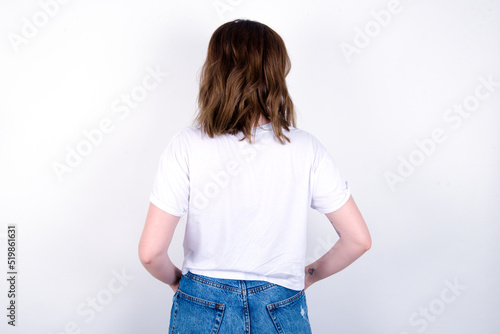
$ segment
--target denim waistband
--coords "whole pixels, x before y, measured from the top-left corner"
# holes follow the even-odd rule
[[[260,292],[276,286],[276,284],[265,281],[251,280],[238,280],[218,278],[209,277],[193,273],[188,271],[185,276],[199,283],[216,288],[224,290],[229,292],[240,293],[246,292],[246,294],[250,294]]]

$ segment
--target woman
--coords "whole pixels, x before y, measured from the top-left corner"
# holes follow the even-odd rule
[[[196,124],[179,131],[171,140],[161,157],[152,192],[144,229],[139,244],[139,257],[145,268],[156,278],[169,285],[174,292],[168,333],[311,333],[304,290],[311,285],[345,268],[371,247],[371,236],[346,184],[325,147],[310,133],[296,128],[293,104],[287,90],[285,79],[291,67],[284,43],[277,33],[264,24],[248,20],[236,20],[222,25],[214,32],[209,44],[207,57],[201,73]],[[340,237],[331,250],[314,263],[305,266],[307,214],[310,207],[326,215]],[[167,252],[178,221],[185,213],[187,217],[184,244],[184,261],[181,270],[171,262]]]

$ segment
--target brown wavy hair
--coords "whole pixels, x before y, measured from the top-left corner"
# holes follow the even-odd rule
[[[196,125],[201,125],[202,131],[212,138],[216,135],[235,134],[242,131],[244,136],[241,140],[248,139],[251,144],[251,128],[258,125],[261,115],[271,122],[274,133],[282,145],[291,140],[283,133],[283,129],[290,131],[289,126],[295,127],[295,117],[293,103],[288,93],[285,79],[291,68],[291,63],[283,40],[276,32],[264,24],[250,20],[238,19],[226,23],[216,29],[210,40],[206,60],[201,70],[199,94],[197,99],[199,111],[194,121]]]

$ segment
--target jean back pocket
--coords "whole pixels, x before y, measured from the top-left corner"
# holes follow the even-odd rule
[[[302,290],[293,296],[282,301],[267,305],[267,310],[273,322],[278,334],[293,334],[297,333],[306,334],[311,334],[311,329],[309,321],[306,299],[304,290]]]
[[[217,334],[219,331],[224,313],[225,305],[220,303],[216,303],[192,296],[181,291],[178,289],[174,296],[171,313],[171,319],[169,327],[169,333],[184,333]]]

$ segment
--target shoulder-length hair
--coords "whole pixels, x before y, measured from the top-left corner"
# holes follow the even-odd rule
[[[241,140],[248,139],[251,144],[251,131],[253,126],[257,126],[261,115],[270,121],[275,135],[281,144],[285,144],[284,138],[290,143],[289,138],[283,134],[283,129],[290,131],[289,126],[295,127],[295,117],[293,103],[288,93],[285,79],[291,68],[291,63],[283,40],[274,30],[261,23],[249,20],[238,19],[226,23],[216,29],[210,40],[206,60],[201,70],[199,94],[197,99],[199,111],[195,119],[196,125],[201,125],[202,131],[212,138],[216,135],[235,134],[242,131],[244,136]]]

